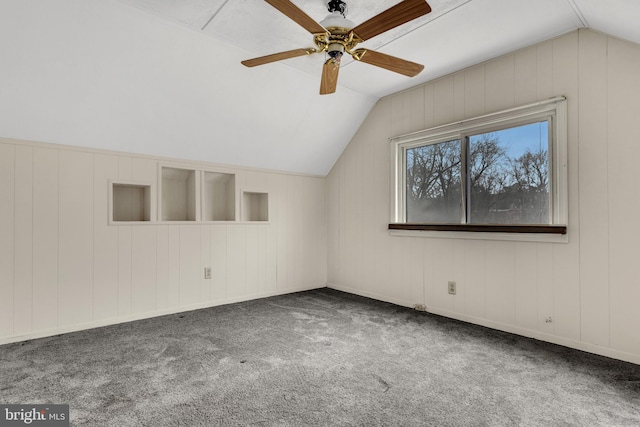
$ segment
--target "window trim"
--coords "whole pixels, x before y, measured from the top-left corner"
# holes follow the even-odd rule
[[[433,230],[443,229],[436,223],[423,224],[423,229],[419,224],[410,224],[406,222],[406,163],[405,149],[413,147],[459,139],[463,143],[465,137],[478,133],[489,132],[542,120],[549,118],[549,156],[550,200],[551,220],[549,226],[554,230],[564,230],[551,232],[547,228],[516,224],[521,231],[509,231],[509,228],[502,227],[502,231],[493,231],[491,227],[486,229],[488,233],[515,233],[523,237],[535,233],[549,234],[555,242],[560,234],[563,241],[567,241],[566,227],[568,222],[567,159],[568,130],[567,123],[567,100],[563,95],[542,101],[498,112],[480,116],[400,136],[390,138],[391,162],[391,208],[389,230],[402,230],[404,236],[408,232],[416,232],[417,230],[428,230],[430,235],[434,233],[443,233],[442,237],[447,237],[451,234]],[[471,231],[469,226],[482,224],[463,223],[459,224],[447,224],[446,232],[462,232],[474,234],[474,238],[486,234]]]

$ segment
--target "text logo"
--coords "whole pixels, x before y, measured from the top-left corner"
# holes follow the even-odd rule
[[[30,426],[43,427],[69,427],[69,405],[55,405],[39,404],[35,405],[27,404],[14,404],[12,405],[0,405],[0,427]]]

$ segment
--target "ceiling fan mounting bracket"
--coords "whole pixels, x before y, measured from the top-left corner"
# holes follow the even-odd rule
[[[318,34],[314,36],[314,41],[318,48],[318,52],[329,51],[335,51],[338,46],[342,46],[340,50],[353,55],[352,51],[361,40],[349,29],[336,27],[327,28],[328,33]]]
[[[346,16],[347,6],[345,2],[341,0],[330,0],[327,4],[327,8],[329,12],[338,12],[344,17]]]

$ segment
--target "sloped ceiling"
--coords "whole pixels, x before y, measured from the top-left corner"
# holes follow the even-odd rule
[[[379,98],[500,55],[584,26],[640,43],[640,0],[429,0],[433,13],[365,42],[363,46],[426,65],[424,71],[413,79],[358,62],[343,60],[336,94],[318,96],[323,53],[252,68],[242,67],[240,60],[291,49],[314,47],[310,34],[262,0],[7,0],[0,0],[0,136],[254,167],[322,175],[326,174]],[[398,0],[348,0],[348,18],[357,24],[396,4]],[[326,0],[292,0],[317,22],[327,16]]]

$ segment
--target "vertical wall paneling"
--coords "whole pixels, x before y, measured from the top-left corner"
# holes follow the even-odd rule
[[[131,304],[133,313],[142,313],[151,312],[158,309],[158,271],[157,266],[158,244],[158,234],[154,226],[131,227]],[[133,157],[131,161],[131,180],[135,182],[148,183],[154,183],[157,178],[158,168],[157,162],[147,158]],[[150,203],[151,218],[153,219],[157,212],[157,208],[154,203]],[[152,186],[150,198],[155,201],[156,186]]]
[[[425,123],[425,102],[424,95],[425,89],[423,86],[409,92],[410,102],[409,114],[410,114],[411,131],[416,131],[424,129]]]
[[[360,207],[359,211],[360,225],[359,233],[360,251],[360,272],[359,277],[364,286],[369,286],[375,279],[375,271],[374,266],[375,258],[375,254],[374,250],[375,246],[375,222],[374,213],[376,208],[375,203],[375,196],[376,190],[374,185],[376,172],[375,167],[375,145],[374,136],[371,130],[363,134],[363,140],[361,144],[360,156],[361,160],[360,165],[360,181],[365,184],[359,187]],[[422,112],[424,100],[420,95],[412,99],[413,104],[417,103],[422,105],[422,108],[416,107]]]
[[[170,306],[170,292],[171,288],[170,277],[170,258],[169,235],[169,231],[170,227],[167,225],[155,226],[155,229],[157,234],[156,261],[156,305],[159,310],[167,310]]]
[[[273,178],[274,209],[277,220],[276,227],[277,238],[277,262],[276,266],[277,270],[277,289],[287,289],[289,282],[289,263],[292,262],[289,257],[288,224],[290,220],[289,214],[289,210],[287,206],[289,201],[287,195],[287,176],[278,175]]]
[[[277,284],[278,246],[278,229],[281,221],[277,214],[279,208],[276,204],[276,200],[274,192],[276,188],[275,177],[278,175],[270,174],[265,179],[270,192],[269,199],[269,204],[270,224],[265,228],[266,236],[265,269],[266,281],[265,285],[268,292],[273,292],[277,289]],[[326,243],[324,248],[327,248]]]
[[[454,91],[453,95],[454,99],[454,120],[461,120],[465,118],[465,72],[460,72],[455,74],[454,75]]]
[[[0,205],[0,292],[2,296],[0,300],[0,337],[13,335],[14,326],[14,240],[15,230],[14,226],[15,208],[15,146],[0,143],[0,200],[4,201]]]
[[[515,245],[515,275],[514,279],[515,289],[515,323],[517,326],[528,330],[535,331],[538,325],[538,313],[537,308],[538,294],[537,271],[538,264],[536,244],[527,242],[517,242]]]
[[[546,99],[558,95],[553,92],[553,42],[549,41],[539,44],[536,50],[537,62],[536,66],[537,76],[536,80],[537,84],[537,99]]]
[[[132,249],[132,231],[131,226],[119,226],[118,229],[118,315],[123,316],[132,314]]]
[[[256,227],[257,229],[257,257],[258,255],[257,264],[257,290],[258,294],[264,294],[268,292],[267,281],[267,252],[268,248],[267,239],[267,226],[260,225]]]
[[[437,248],[435,252],[432,266],[434,274],[434,300],[429,304],[433,307],[441,309],[446,311],[453,312],[455,308],[455,300],[456,296],[448,294],[448,281],[455,281],[455,274],[459,261],[455,256],[455,248],[453,239],[437,239],[434,243]]]
[[[525,105],[533,102],[537,99],[537,47],[531,47],[515,53],[514,58],[514,105]]]
[[[271,225],[263,228],[265,232],[265,292],[274,292],[277,288],[277,255],[278,251],[277,242],[277,226],[272,223]],[[324,264],[326,269],[326,260]],[[326,283],[326,279],[325,281],[319,283]],[[324,247],[326,250],[326,243]]]
[[[188,306],[196,304],[200,301],[200,279],[201,257],[200,252],[201,248],[201,244],[200,240],[201,236],[199,226],[195,225],[180,225],[178,229],[180,242],[179,245],[179,296],[180,306]]]
[[[491,95],[486,97],[486,112],[490,112],[499,111],[514,107],[515,93],[515,55],[508,55],[486,63],[486,94]]]
[[[452,278],[456,283],[456,295],[453,299],[453,311],[460,314],[465,313],[466,303],[466,292],[465,271],[460,268],[455,268]],[[467,241],[459,239],[455,239],[453,243],[454,256],[459,266],[465,266],[466,249]],[[448,291],[448,282],[447,284],[447,293]]]
[[[464,258],[464,278],[465,298],[464,300],[465,304],[464,311],[467,315],[482,319],[486,317],[486,308],[485,301],[487,293],[486,286],[486,242],[481,240],[470,240],[466,242]]]
[[[296,199],[296,187],[295,183],[296,179],[294,176],[286,176],[286,191],[288,203],[286,203],[287,209],[287,216],[289,220],[286,224],[287,258],[289,261],[287,264],[287,276],[288,280],[285,289],[290,289],[296,282],[296,273],[300,270],[300,266],[298,265],[301,261],[297,247],[298,242],[297,238],[299,234],[298,225],[296,219],[296,206],[298,202]]]
[[[130,226],[120,226],[118,229],[118,311],[119,315],[132,315],[132,302],[131,300],[132,294],[132,232]],[[132,160],[130,157],[118,156],[118,179],[125,181],[132,181]]]
[[[339,199],[340,177],[338,163],[333,166],[331,173],[327,176],[327,202],[328,240],[327,242],[328,254],[335,253],[338,251],[340,238],[338,234],[339,228],[341,222],[339,216],[340,208],[339,210],[340,197]],[[337,276],[338,270],[337,264],[339,259],[334,256],[328,256],[327,263],[328,268],[327,277],[328,283],[340,283]],[[329,189],[334,190],[329,192]]]
[[[469,118],[481,115],[486,112],[485,105],[485,97],[486,91],[485,82],[486,78],[484,65],[480,65],[465,71],[465,117]]]
[[[412,306],[421,303],[423,298],[424,276],[424,267],[422,263],[423,257],[423,242],[418,238],[407,238],[403,245],[402,258],[401,292],[400,296],[401,300],[405,301]]]
[[[132,256],[131,263],[131,302],[132,312],[137,313],[145,313],[155,311],[157,307],[157,233],[154,226],[139,226],[137,227],[131,227],[131,252]]]
[[[358,185],[359,181],[359,172],[361,162],[359,158],[362,139],[358,138],[354,143],[349,146],[348,162],[349,166],[344,170],[345,185],[344,201],[346,220],[349,226],[344,228],[345,244],[345,261],[347,268],[345,268],[345,279],[358,288],[362,285],[359,274],[361,274],[361,241],[357,238],[362,234],[361,225],[359,218],[359,208],[361,200],[361,189]]]
[[[374,180],[376,192],[375,219],[375,265],[374,269],[375,273],[374,290],[376,295],[391,297],[393,293],[389,286],[391,282],[391,272],[388,264],[391,257],[391,239],[387,230],[387,225],[390,219],[391,206],[389,195],[392,188],[389,154],[390,150],[388,138],[392,131],[391,114],[392,104],[389,98],[378,101],[377,107],[373,111],[373,132],[375,144],[375,168],[377,172]],[[425,111],[429,105],[425,104]]]
[[[258,236],[258,226],[248,226],[246,229],[246,238],[245,242],[246,248],[246,294],[259,294],[259,278],[258,261],[259,257]]]
[[[246,229],[252,225],[246,226],[228,227],[227,232],[227,294],[230,299],[238,299],[245,295],[247,291],[246,277],[247,257]]]
[[[34,151],[33,164],[33,330],[44,330],[53,328],[58,325],[58,259],[59,237],[59,187],[58,183],[59,171],[58,160],[59,154],[57,150],[37,147]],[[104,213],[106,219],[106,206]]]
[[[205,273],[204,275],[205,268],[211,268],[211,242],[210,237],[211,235],[210,226],[206,225],[199,226],[201,247],[200,252],[201,256],[200,271],[199,270],[200,278],[200,297],[202,301],[211,301],[211,279],[205,279]]]
[[[578,174],[579,166],[578,143],[578,99],[578,32],[574,32],[553,40],[553,92],[563,94],[569,99],[568,106],[568,116],[571,118],[568,123],[568,158],[570,159],[568,167],[569,220],[570,243],[563,245],[554,245],[554,275],[556,316],[555,321],[555,333],[566,338],[580,340],[580,317],[579,240],[580,242],[578,207],[578,194],[579,185]]]
[[[454,77],[447,77],[437,80],[434,84],[434,100],[433,104],[437,107],[434,112],[434,118],[435,124],[439,125],[449,123],[453,121],[455,117],[454,92]]]
[[[212,270],[212,277],[210,285],[210,297],[212,301],[223,300],[227,298],[227,230],[229,227],[225,225],[212,225],[210,228],[210,263]]]
[[[485,299],[486,307],[486,318],[499,323],[512,325],[515,324],[515,261],[514,253],[515,251],[515,242],[506,242],[488,241],[485,246],[486,252],[486,271],[491,272],[490,279],[485,283],[486,289]]]
[[[94,183],[93,172],[93,155],[89,153],[70,151],[60,151],[59,163],[59,290],[58,297],[60,326],[68,326],[90,322],[93,316],[93,198]]]
[[[425,84],[423,92],[424,100],[424,114],[423,118],[424,122],[423,124],[425,129],[433,127],[435,124],[435,111],[436,111],[434,91],[435,91],[435,83]],[[383,101],[379,101],[378,108],[382,105]]]
[[[15,191],[14,202],[15,210],[14,231],[15,235],[14,254],[14,307],[22,307],[14,312],[14,334],[28,334],[32,329],[33,308],[32,304],[33,292],[33,146],[17,146],[15,152]]]
[[[117,318],[119,302],[118,298],[119,268],[119,228],[108,225],[108,219],[110,215],[108,203],[108,181],[118,179],[118,159],[116,155],[95,154],[93,158],[94,174],[94,242],[93,249],[94,253],[93,262],[94,268],[93,299],[94,320]],[[44,195],[39,195],[37,200],[41,200]]]
[[[423,239],[423,258],[422,262],[423,266],[423,294],[420,303],[424,304],[428,310],[431,308],[435,299],[435,289],[434,266],[435,253],[438,249],[436,248],[435,239]]]
[[[555,324],[553,321],[555,318],[555,298],[554,291],[553,268],[554,261],[553,256],[553,245],[548,243],[541,243],[536,245],[537,249],[538,273],[537,272],[538,296],[538,330],[545,333],[551,334],[555,334]]]
[[[404,275],[403,269],[404,263],[403,257],[405,254],[405,238],[399,239],[389,239],[389,261],[385,262],[385,264],[389,271],[388,275],[389,279],[389,283],[384,287],[390,287],[389,291],[384,292],[386,293],[390,293],[396,301],[407,306],[411,306],[412,302],[406,299],[406,292],[404,291],[405,283],[403,283]]]
[[[607,39],[593,32],[581,32],[580,37],[579,55],[580,65],[579,82],[580,86],[579,111],[579,184],[580,256],[580,270],[581,324],[582,340],[598,345],[609,346],[609,280],[608,177],[607,104],[602,101],[607,99],[607,85],[601,83],[607,81]]]
[[[293,194],[293,199],[291,215],[294,220],[291,224],[291,229],[292,233],[291,240],[293,252],[291,255],[295,257],[292,271],[293,283],[303,283],[307,276],[308,266],[308,255],[305,250],[304,239],[305,241],[305,228],[303,222],[296,220],[306,215],[304,210],[306,205],[305,202],[306,195],[303,187],[303,183],[304,178],[291,176],[289,179],[289,194]]]
[[[640,155],[640,132],[637,124],[640,111],[638,104],[640,97],[640,87],[637,82],[640,71],[640,46],[613,38],[608,38],[608,104],[607,121],[608,145],[609,245],[609,271],[611,320],[611,347],[634,354],[640,354],[640,318],[638,307],[640,299],[640,266],[637,247],[640,240],[640,231],[636,225],[637,215],[640,210],[640,198],[636,189],[638,162]]]
[[[168,226],[168,249],[169,247],[168,257],[169,261],[168,266],[168,296],[169,308],[175,308],[180,307],[181,303],[181,239],[180,226]]]

